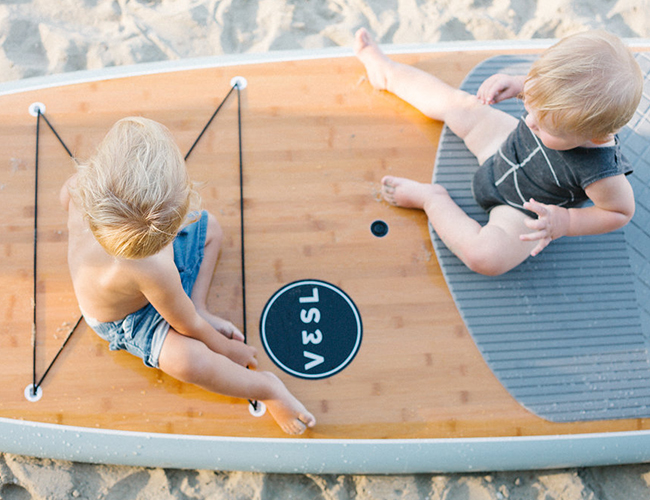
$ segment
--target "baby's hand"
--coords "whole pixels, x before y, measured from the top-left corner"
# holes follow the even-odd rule
[[[255,348],[246,344],[243,342],[235,340],[229,340],[228,351],[224,354],[233,361],[245,367],[251,368],[255,368],[259,365],[256,356],[257,352]]]
[[[477,98],[485,104],[494,104],[519,95],[523,89],[523,80],[521,76],[514,76],[502,74],[495,74],[486,79],[481,85],[477,93]]]
[[[198,314],[202,317],[218,332],[230,339],[238,340],[243,342],[245,338],[242,332],[231,322],[212,314],[206,310],[197,308]]]
[[[530,219],[525,221],[527,227],[536,231],[519,236],[522,241],[532,241],[539,240],[538,244],[531,253],[531,256],[536,256],[553,240],[566,235],[569,227],[569,212],[567,209],[553,205],[548,205],[537,202],[531,198],[529,202],[524,203],[524,208],[534,212],[538,215],[538,220]]]
[[[243,342],[245,338],[242,332],[231,322],[217,317],[220,323],[218,323],[214,328],[228,338],[235,340]]]

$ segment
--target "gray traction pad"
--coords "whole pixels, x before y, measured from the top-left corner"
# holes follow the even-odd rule
[[[500,277],[485,277],[469,271],[447,248],[432,230],[433,244],[448,285],[467,327],[488,365],[503,385],[520,404],[542,418],[557,422],[650,417],[650,366],[647,347],[650,337],[650,54],[640,53],[636,57],[646,77],[644,94],[639,109],[629,124],[619,135],[624,153],[633,166],[634,172],[629,178],[636,196],[636,213],[631,223],[621,230],[603,235],[560,239],[551,243],[541,254]],[[459,138],[444,127],[432,180],[445,186],[454,200],[472,217],[483,224],[488,216],[475,202],[471,193],[471,180],[479,164]],[[495,73],[525,74],[534,58],[530,56],[497,56],[479,65],[468,75],[461,88],[474,94],[486,78]],[[520,101],[513,99],[495,106],[518,117],[525,112]]]

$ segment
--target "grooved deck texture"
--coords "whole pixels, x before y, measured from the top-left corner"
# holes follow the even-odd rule
[[[637,206],[633,221],[621,230],[603,235],[560,239],[555,241],[540,254],[500,277],[485,277],[471,272],[444,245],[432,230],[432,240],[449,287],[468,328],[487,363],[504,386],[522,405],[542,418],[555,422],[650,417],[650,365],[648,358],[650,311],[650,171],[650,55],[640,52],[636,56],[646,77],[644,95],[636,115],[619,135],[624,153],[632,164],[635,171],[629,178],[634,188]],[[479,164],[459,138],[444,127],[432,180],[446,187],[455,201],[471,216],[483,224],[488,216],[475,202],[471,193],[471,180]],[[500,56],[488,60],[476,67],[464,81],[462,88],[474,94],[485,77],[498,72],[525,74],[534,56]],[[514,99],[496,106],[516,116],[524,114],[523,104]]]

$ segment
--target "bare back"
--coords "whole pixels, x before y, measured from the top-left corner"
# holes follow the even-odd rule
[[[61,203],[68,212],[68,262],[75,292],[80,306],[84,314],[101,322],[117,321],[145,306],[149,302],[141,291],[141,277],[154,271],[162,260],[173,260],[173,250],[171,245],[152,257],[137,260],[121,259],[109,255],[95,239],[87,222],[68,193],[68,185],[73,179],[63,186],[61,193]]]

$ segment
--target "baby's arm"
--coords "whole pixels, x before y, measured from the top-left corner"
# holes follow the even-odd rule
[[[539,219],[526,221],[526,225],[536,232],[520,236],[523,241],[540,240],[538,244],[530,255],[536,255],[553,240],[563,236],[573,236],[608,233],[615,230],[627,224],[633,216],[635,208],[634,196],[631,185],[624,175],[618,175],[596,181],[586,188],[586,193],[593,202],[593,206],[582,208],[572,208],[568,209],[552,205],[545,205],[532,200],[524,204],[524,208],[533,211],[538,214]]]
[[[196,311],[194,304],[183,290],[178,272],[171,258],[165,258],[164,251],[153,257],[151,264],[146,264],[137,278],[141,287],[141,291],[153,306],[178,333],[201,341],[212,350],[229,358],[240,365],[253,368],[257,367],[256,350],[252,347],[238,340],[230,339],[219,333]]]
[[[481,85],[477,93],[477,97],[485,104],[494,104],[520,95],[523,90],[526,77],[521,75],[515,76],[500,74],[495,74],[486,79]]]

